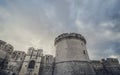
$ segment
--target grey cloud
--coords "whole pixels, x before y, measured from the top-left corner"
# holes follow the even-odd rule
[[[90,49],[89,53],[91,54],[89,55],[92,55],[91,53],[95,53],[97,54],[94,54],[95,59],[96,58],[103,57],[101,56],[105,57],[108,57],[113,54],[116,54],[118,52],[119,55],[119,47],[118,47],[120,44],[118,40],[120,40],[119,38],[120,38],[119,34],[120,34],[119,32],[120,28],[119,22],[120,18],[119,20],[120,13],[119,15],[120,10],[119,5],[120,1],[118,0],[90,0],[92,1],[86,0],[82,1],[82,0],[79,1],[78,0],[72,1],[71,0],[71,4],[74,3],[74,4],[72,8],[74,8],[73,11],[77,11],[73,14],[78,16],[75,19],[81,23],[77,25],[78,27],[79,32],[83,33],[86,37],[88,40],[88,49]],[[100,51],[103,50],[106,52],[104,54]],[[105,26],[101,26],[101,24],[108,24]],[[90,43],[93,42],[95,43]],[[113,48],[108,48],[111,47]],[[114,40],[114,44],[113,42]]]
[[[5,39],[5,40],[9,41],[14,44],[12,45],[18,46],[15,48],[27,49],[22,47],[35,46],[38,44],[40,45],[36,47],[44,48],[46,53],[54,54],[54,45],[53,47],[54,38],[58,35],[64,32],[75,32],[83,34],[86,37],[88,44],[87,43],[88,50],[91,56],[91,58],[97,58],[108,57],[113,54],[115,54],[119,55],[119,49],[120,42],[118,41],[120,37],[120,27],[119,23],[120,17],[120,10],[119,6],[120,2],[119,0],[29,0],[16,0],[10,1],[8,0],[7,4],[8,8],[4,7],[10,15],[6,20],[4,18],[0,18],[0,21],[4,22],[0,24],[1,28],[3,32],[0,32],[4,35],[0,35],[3,40]],[[105,50],[104,54],[100,52],[102,51],[100,50]],[[26,46],[21,45],[20,43],[24,43]],[[3,24],[4,26],[1,25]],[[47,45],[48,47],[45,46]]]
[[[119,56],[120,54],[120,50],[119,52],[120,49],[119,44],[120,46],[120,42],[114,42],[116,41],[112,42],[104,42],[98,45],[94,45],[94,48],[92,48],[96,50],[97,51],[93,54],[97,57],[92,57],[96,59],[99,58],[99,59],[112,56],[113,55]]]
[[[79,8],[77,10],[79,11],[77,12],[79,15],[79,19],[83,20],[81,21],[90,22],[97,23],[101,22],[105,22],[113,19],[117,19],[116,16],[118,13],[119,15],[120,8],[118,8],[119,6],[120,1],[118,0],[113,0],[115,1],[111,0],[105,0],[107,1],[101,0],[91,0],[93,1],[84,0],[80,6],[82,7],[76,6]]]

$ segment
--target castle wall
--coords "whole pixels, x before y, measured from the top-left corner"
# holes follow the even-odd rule
[[[14,49],[14,47],[12,45],[5,42],[1,40],[0,41],[0,69],[5,70],[7,70],[8,62],[10,61],[10,57]]]
[[[3,62],[3,61],[5,58],[7,54],[5,51],[0,50],[0,63]]]
[[[26,54],[24,53],[26,52],[18,51],[14,51],[11,56],[10,58],[10,62],[8,64],[8,68],[7,69],[11,72],[17,75],[18,75],[24,60]]]
[[[41,64],[41,62],[43,54],[43,50],[39,49],[40,50],[36,50],[33,48],[29,48],[29,49],[24,61],[20,72],[19,75],[39,75],[40,68]]]
[[[54,75],[95,75],[95,73],[90,63],[86,62],[78,61],[67,61],[69,62],[66,62],[56,63],[55,66],[54,70],[55,69]]]
[[[28,63],[29,62],[24,61],[20,72],[19,75],[25,75],[27,71]]]
[[[42,60],[41,67],[41,71],[40,75],[52,75],[53,73],[53,69],[54,57],[51,55],[45,55]]]

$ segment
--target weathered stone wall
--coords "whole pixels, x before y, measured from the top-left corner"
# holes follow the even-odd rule
[[[40,72],[41,72],[40,75],[52,75],[53,73],[53,69],[54,57],[51,55],[45,55],[42,59],[41,67]]]
[[[10,61],[8,64],[8,68],[7,69],[11,72],[16,73],[14,74],[18,75],[23,63],[24,59],[26,55],[25,52],[21,51],[14,51],[11,56]]]
[[[55,41],[56,53],[55,64],[54,71],[54,75],[93,75],[95,74],[93,69],[89,63],[87,62],[91,61],[89,59],[88,53],[86,47],[86,41],[84,37],[82,35],[74,33],[69,33],[71,34],[63,34],[57,37]]]
[[[54,70],[55,68],[54,75],[95,75],[95,73],[92,67],[89,63],[90,62],[85,62],[81,61],[83,62],[79,61],[66,61],[68,62],[64,62],[56,63],[55,66]]]
[[[28,52],[23,63],[21,70],[19,74],[20,75],[39,75],[40,68],[41,64],[39,63],[41,63],[41,59],[43,54],[42,55],[43,51],[42,49],[38,49],[36,50],[32,47],[31,46],[28,50]]]
[[[96,61],[96,60],[89,62],[91,63],[96,74],[97,75],[120,75],[120,65],[117,59],[113,58],[107,58],[105,61],[105,59],[101,61]]]
[[[56,62],[66,61],[77,60],[85,61],[89,61],[89,57],[87,51],[86,46],[83,41],[75,39],[65,39],[63,40],[56,44],[58,45],[55,45],[56,47]]]

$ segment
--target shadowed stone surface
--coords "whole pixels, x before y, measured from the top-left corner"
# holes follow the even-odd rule
[[[95,75],[95,73],[90,63],[88,62],[74,61],[66,61],[68,62],[64,62],[56,63],[55,66],[55,70],[54,75]]]

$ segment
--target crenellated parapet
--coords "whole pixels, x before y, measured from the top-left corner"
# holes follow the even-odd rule
[[[3,45],[7,44],[5,41],[1,40],[0,41],[0,47]]]
[[[84,38],[85,37],[80,34],[74,33],[62,33],[64,34],[59,35],[55,40],[54,46],[55,45],[59,42],[65,39],[76,39],[83,40],[86,45],[86,39]]]
[[[41,49],[35,49],[34,47],[30,47],[28,50],[27,55],[34,56],[43,56],[43,50]]]
[[[9,54],[11,54],[13,52],[14,48],[12,45],[2,40],[0,40],[0,50],[4,51]]]
[[[23,61],[26,55],[27,54],[23,51],[14,51],[11,56],[11,59],[14,61]]]

